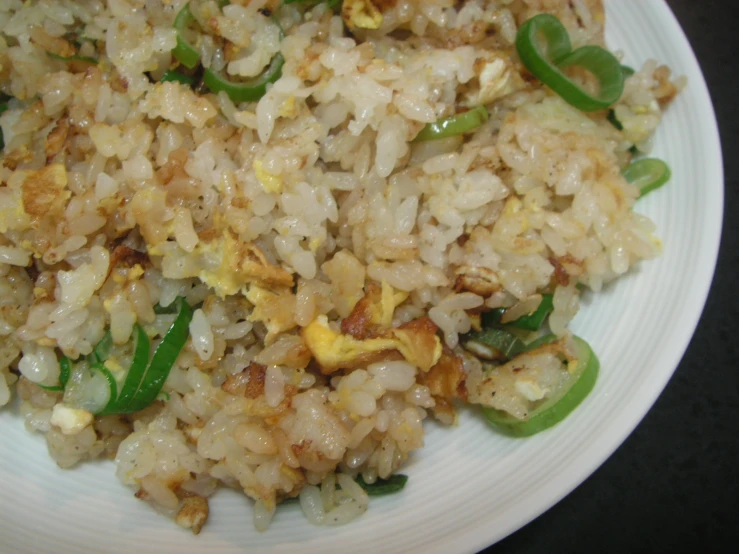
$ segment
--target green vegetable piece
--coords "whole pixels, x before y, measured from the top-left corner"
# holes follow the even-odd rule
[[[189,335],[189,325],[193,315],[193,310],[181,296],[177,301],[179,305],[179,311],[175,320],[163,338],[153,355],[148,369],[130,403],[124,408],[127,413],[139,411],[153,403],[161,390],[171,369],[185,344]]]
[[[60,360],[60,383],[63,388],[66,387],[68,381],[71,374],[71,361],[66,356],[62,356]]]
[[[98,363],[102,363],[106,361],[110,354],[110,351],[113,345],[112,335],[108,330],[94,348],[92,353],[88,356],[88,360],[91,364]]]
[[[190,69],[194,68],[200,62],[200,52],[185,38],[185,30],[196,21],[189,8],[190,4],[189,2],[178,12],[173,25],[177,32],[177,45],[172,51],[172,55],[181,63],[186,67]]]
[[[215,71],[206,68],[203,77],[203,83],[213,92],[217,94],[222,91],[226,92],[230,99],[234,102],[249,102],[259,100],[266,92],[268,84],[273,83],[281,76],[282,68],[285,62],[283,55],[279,53],[273,57],[271,62],[264,72],[255,78],[243,81],[232,81]]]
[[[542,299],[537,309],[530,314],[522,316],[515,320],[502,325],[501,320],[502,316],[505,312],[505,309],[499,308],[483,314],[482,319],[482,323],[484,327],[499,325],[507,326],[530,331],[539,331],[553,309],[553,294],[542,294]]]
[[[623,65],[621,67],[624,78],[627,78],[631,76],[635,73],[635,70],[629,66]]]
[[[609,110],[607,115],[607,119],[618,131],[623,130],[623,126],[620,121],[616,118],[615,112],[613,109]]]
[[[525,350],[526,346],[521,340],[507,330],[496,328],[487,328],[480,332],[471,333],[465,345],[466,349],[481,357],[489,351],[492,355],[491,359],[496,359],[507,360],[514,357]]]
[[[195,81],[194,78],[174,70],[171,70],[164,73],[159,82],[176,82],[190,86],[194,85]]]
[[[343,0],[284,0],[285,4],[299,3],[300,4],[309,4],[313,5],[325,2],[329,7],[335,11],[339,11],[342,5]]]
[[[624,178],[640,190],[640,198],[652,191],[664,185],[671,177],[671,171],[668,165],[664,161],[654,158],[644,158],[629,165],[623,172]]]
[[[564,419],[584,400],[594,387],[598,376],[600,365],[599,361],[587,342],[578,337],[574,337],[578,352],[578,362],[568,381],[556,395],[545,399],[523,420],[514,417],[506,412],[487,407],[483,407],[483,412],[488,422],[498,430],[507,435],[514,437],[525,437],[530,436],[550,428]],[[557,339],[552,335],[548,335],[527,346],[527,351]]]
[[[485,123],[489,117],[487,109],[483,106],[478,107],[462,113],[427,124],[419,133],[413,141],[417,142],[440,139],[467,133],[476,129]]]
[[[146,372],[149,361],[150,343],[145,331],[139,324],[135,324],[133,332],[134,334],[134,356],[121,388],[120,394],[115,396],[111,395],[111,399],[99,415],[106,415],[116,413],[129,413],[128,408],[139,387]]]
[[[110,370],[101,363],[96,363],[91,366],[92,371],[98,371],[102,373],[108,382],[110,390],[110,395],[107,405],[96,415],[104,415],[110,412],[107,411],[114,406],[118,397],[118,385],[116,380]]]
[[[623,91],[624,83],[624,73],[620,63],[610,52],[598,46],[587,45],[573,51],[567,30],[557,18],[550,14],[539,14],[526,21],[519,29],[516,39],[516,48],[522,62],[532,74],[548,86],[568,103],[583,111],[593,111],[606,108],[618,101]],[[598,94],[592,95],[562,72],[569,67],[581,67],[594,75],[600,84]],[[540,36],[544,39],[545,47],[543,52],[540,44]]]
[[[4,138],[2,128],[0,128],[0,150],[3,150],[5,145],[4,140]],[[0,115],[6,111],[9,107],[7,103],[1,103],[0,106]]]
[[[52,392],[60,392],[64,390],[64,387],[60,385],[48,386],[50,385],[45,385],[38,383],[37,383],[39,387],[40,387],[45,390]]]
[[[403,474],[395,474],[386,479],[377,479],[373,484],[367,484],[360,474],[355,481],[366,491],[369,496],[381,496],[398,492],[404,488],[408,480],[408,476]]]
[[[541,302],[537,309],[532,313],[521,317],[507,324],[521,329],[533,331],[538,331],[541,327],[549,315],[553,310],[553,294],[543,294]]]
[[[46,53],[48,57],[59,61],[68,62],[83,62],[87,64],[93,65],[97,65],[99,61],[94,58],[86,56],[75,55],[64,57],[66,56],[61,56],[52,52],[47,51]]]
[[[48,391],[55,392],[65,391],[64,390],[69,379],[71,372],[71,364],[70,360],[66,356],[62,356],[59,362],[60,366],[60,370],[59,379],[60,384],[51,386],[47,385],[43,385],[39,384],[40,387]]]

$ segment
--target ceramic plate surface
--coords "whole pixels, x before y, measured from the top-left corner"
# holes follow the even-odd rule
[[[590,475],[626,438],[657,398],[678,364],[698,322],[715,268],[722,216],[723,180],[719,138],[713,110],[702,74],[686,38],[666,4],[660,0],[623,1],[611,0],[607,2],[607,35],[610,48],[624,51],[624,63],[636,67],[651,57],[669,65],[677,75],[687,75],[689,83],[670,108],[657,134],[653,155],[668,161],[674,175],[670,184],[640,201],[635,209],[655,220],[665,251],[659,259],[645,263],[598,295],[588,295],[571,329],[588,340],[601,360],[601,375],[593,393],[565,422],[545,433],[521,441],[495,435],[474,412],[463,412],[459,427],[450,430],[428,424],[427,443],[402,471],[411,477],[403,493],[371,500],[369,511],[356,522],[339,528],[309,526],[296,504],[279,509],[268,532],[253,531],[251,502],[245,497],[223,490],[211,502],[210,521],[198,537],[156,514],[115,479],[113,462],[93,462],[72,470],[59,470],[47,454],[43,437],[27,434],[19,416],[7,408],[0,413],[0,551],[10,553],[131,553],[165,552],[189,553],[286,552],[384,552],[474,552],[496,542],[548,509]]]

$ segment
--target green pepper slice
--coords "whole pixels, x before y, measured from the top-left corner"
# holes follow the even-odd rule
[[[415,138],[413,142],[436,140],[467,133],[476,129],[482,125],[488,120],[489,116],[487,109],[483,106],[479,106],[474,109],[427,124],[419,133]]]
[[[576,368],[570,375],[568,382],[562,387],[558,393],[549,398],[544,399],[541,404],[529,413],[527,419],[519,419],[514,417],[507,412],[483,406],[483,412],[487,420],[494,428],[507,435],[514,437],[525,437],[530,436],[550,428],[564,419],[584,400],[594,387],[598,376],[600,364],[598,359],[587,342],[578,337],[573,337],[577,347],[578,355]],[[530,344],[527,351],[557,339],[554,335],[547,335]]]
[[[598,46],[587,45],[573,51],[567,30],[557,18],[550,14],[539,14],[526,21],[519,29],[516,39],[516,48],[522,62],[530,72],[571,105],[583,111],[593,111],[609,107],[621,97],[624,85],[624,72],[620,63],[610,52]],[[567,67],[579,66],[594,75],[599,83],[599,92],[594,95],[589,93],[563,73]],[[540,45],[540,35],[545,39],[544,52]]]

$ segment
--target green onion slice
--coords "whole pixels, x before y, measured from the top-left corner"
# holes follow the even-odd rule
[[[481,358],[489,360],[507,360],[514,357],[525,350],[526,346],[520,339],[506,330],[492,327],[479,332],[472,333],[468,335],[468,339],[464,345],[465,349],[471,352]]]
[[[416,142],[441,139],[462,134],[467,133],[476,129],[485,123],[489,117],[487,109],[482,105],[468,111],[427,124],[419,133],[414,140]]]
[[[337,11],[342,7],[343,0],[284,0],[285,4],[299,3],[300,4],[310,4],[312,5],[322,3],[320,2],[325,2],[329,7],[335,11]]]
[[[386,479],[377,479],[373,484],[367,484],[360,474],[355,481],[366,491],[369,496],[381,496],[398,492],[404,488],[408,480],[408,476],[403,474],[395,474]]]
[[[66,356],[62,356],[59,362],[60,366],[59,383],[61,384],[52,386],[39,384],[40,387],[48,391],[55,392],[60,392],[64,390],[69,379],[71,372],[71,361]]]
[[[503,324],[501,322],[502,315],[505,313],[505,309],[501,308],[487,312],[482,315],[482,323],[484,327],[502,325],[530,331],[539,331],[549,315],[553,310],[553,294],[542,294],[542,299],[536,310],[513,321]]]
[[[68,62],[81,62],[92,65],[97,65],[99,61],[94,58],[86,56],[75,55],[64,57],[66,56],[61,56],[52,52],[48,51],[46,53],[48,57],[59,61]]]
[[[171,70],[164,73],[159,82],[176,82],[190,86],[194,85],[195,81],[194,78],[174,70]]]
[[[2,102],[4,103],[0,103],[0,115],[10,108],[9,107],[7,103],[8,102]],[[0,150],[4,149],[5,144],[4,142],[4,138],[2,128],[0,128]]]
[[[189,325],[193,315],[193,310],[181,296],[177,301],[179,305],[179,310],[177,316],[154,353],[148,368],[135,393],[128,404],[119,408],[129,413],[142,410],[154,402],[188,338],[189,334]]]
[[[609,109],[607,116],[607,120],[619,131],[623,130],[623,126],[622,124],[617,118],[613,109]]]
[[[610,52],[598,46],[587,45],[573,51],[567,30],[557,18],[550,14],[539,14],[526,21],[519,29],[516,39],[516,48],[522,62],[530,72],[571,105],[583,111],[592,111],[607,108],[618,100],[623,92],[624,80],[624,72],[620,63]],[[594,75],[599,83],[599,90],[596,95],[592,95],[562,72],[569,67],[581,67]],[[540,37],[544,38],[544,50],[540,44]]]
[[[527,437],[550,428],[564,419],[581,403],[594,387],[598,376],[600,364],[598,359],[587,342],[578,337],[573,337],[577,347],[577,365],[567,381],[560,389],[557,394],[545,399],[533,410],[529,413],[526,419],[518,419],[506,412],[487,407],[483,407],[483,412],[488,422],[498,430],[510,436],[517,437]],[[554,335],[547,335],[529,345],[527,351],[557,339]]]
[[[108,330],[94,348],[92,353],[88,357],[88,361],[92,364],[105,362],[110,355],[110,351],[113,345],[112,335]]]
[[[116,413],[129,413],[128,408],[145,375],[149,360],[150,344],[149,339],[144,330],[138,323],[134,327],[134,353],[130,368],[127,373],[119,394],[115,396],[111,395],[110,401],[99,415],[106,415]]]
[[[259,100],[266,92],[268,84],[273,83],[281,76],[282,68],[285,62],[284,57],[279,52],[272,59],[269,65],[262,74],[252,79],[237,82],[231,80],[219,73],[210,69],[206,69],[203,76],[203,82],[212,92],[217,93],[224,91],[233,102],[249,102]]]
[[[640,192],[640,198],[665,184],[671,177],[671,171],[668,165],[662,160],[655,158],[644,158],[631,164],[623,171],[623,175],[626,180],[638,188]]]
[[[193,68],[199,63],[200,55],[199,51],[189,42],[185,36],[186,29],[196,21],[189,8],[190,4],[189,2],[178,12],[173,25],[177,32],[177,45],[171,52],[177,60],[189,69]]]

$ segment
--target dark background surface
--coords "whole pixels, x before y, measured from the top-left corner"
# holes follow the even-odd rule
[[[739,270],[738,217],[725,215],[716,275],[700,323],[682,362],[660,398],[631,436],[589,479],[553,508],[517,532],[486,550],[484,554],[583,552],[712,552],[724,545],[739,546],[739,368],[736,330],[739,307],[736,274]],[[739,157],[736,145],[739,140],[739,122],[736,113],[739,91],[739,40],[732,14],[735,3],[728,0],[667,0],[691,42],[702,68],[714,103],[722,141],[725,169],[725,214],[739,207]]]

